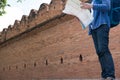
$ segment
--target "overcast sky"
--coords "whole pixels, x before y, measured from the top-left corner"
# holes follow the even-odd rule
[[[8,0],[8,4],[12,5],[10,6],[12,7],[6,7],[5,11],[6,9],[6,14],[5,14],[2,16],[0,16],[0,32],[4,29],[2,28],[7,28],[10,24],[13,25],[15,20],[18,19],[16,20],[21,20],[22,15],[29,15],[31,9],[35,9],[38,10],[40,6],[40,4],[44,3],[48,3],[49,4],[51,0],[23,0],[23,2],[21,3],[17,3],[17,0]]]

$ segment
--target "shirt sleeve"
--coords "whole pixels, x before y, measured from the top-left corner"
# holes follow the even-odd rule
[[[111,7],[111,1],[109,0],[102,0],[102,3],[100,4],[93,3],[93,10],[108,11],[109,11]]]

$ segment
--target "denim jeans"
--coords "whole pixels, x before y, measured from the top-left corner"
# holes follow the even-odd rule
[[[101,66],[102,72],[101,71],[101,76],[104,78],[110,77],[115,78],[115,72],[113,59],[108,46],[109,44],[109,27],[105,24],[101,25],[99,28],[92,30],[91,34],[92,32],[92,36],[93,40],[97,55],[98,55],[98,58]]]

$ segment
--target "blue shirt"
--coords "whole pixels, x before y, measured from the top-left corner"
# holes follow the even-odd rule
[[[93,15],[94,19],[90,25],[89,26],[89,36],[91,34],[91,30],[96,29],[100,27],[100,25],[105,24],[109,25],[107,26],[110,27],[110,22],[109,13],[111,8],[111,4],[110,0],[93,0]]]

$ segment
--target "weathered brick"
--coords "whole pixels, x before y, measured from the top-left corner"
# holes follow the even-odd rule
[[[64,15],[60,17],[56,16],[56,12],[52,15],[51,16],[52,12],[51,10],[51,14],[48,15],[52,17],[47,18],[42,23],[42,19],[40,22],[40,14],[38,11],[39,15],[35,18],[34,19],[36,20],[32,20],[31,23],[26,23],[26,25],[30,24],[34,26],[30,27],[28,31],[24,29],[27,26],[20,26],[20,30],[24,32],[13,38],[7,37],[8,40],[0,44],[0,80],[32,80],[53,79],[62,79],[67,78],[71,79],[82,78],[100,78],[100,66],[95,51],[91,37],[92,36],[88,36],[88,32],[87,29],[82,31],[80,23],[77,18],[74,17],[69,15]],[[120,48],[119,50],[120,44],[120,38],[119,33],[120,25],[110,30],[110,48],[115,62],[116,74],[116,78],[120,78],[119,68],[120,62],[120,53]],[[6,35],[4,34],[6,30],[1,33],[0,37],[4,37],[2,34]],[[57,2],[53,3],[59,5],[58,2],[60,1],[52,0]],[[82,61],[80,61],[80,54],[82,57]],[[63,61],[62,65],[61,63],[61,56],[63,60]],[[22,25],[25,23],[21,21]],[[46,5],[49,6],[51,5]],[[28,19],[30,18],[25,18]],[[51,19],[50,21],[48,20]],[[37,25],[34,24],[36,23]]]

